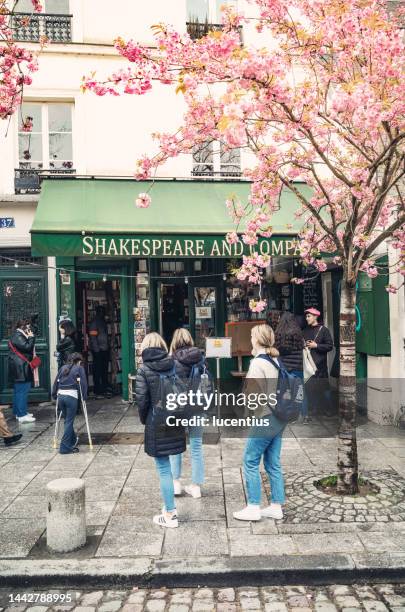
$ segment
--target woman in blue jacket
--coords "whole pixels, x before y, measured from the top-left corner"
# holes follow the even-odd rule
[[[58,405],[58,412],[61,411],[64,418],[64,431],[60,446],[60,454],[67,454],[79,452],[78,443],[78,437],[75,433],[74,428],[74,422],[77,412],[80,398],[87,399],[87,381],[85,371],[81,364],[82,360],[82,356],[78,353],[72,353],[68,358],[67,364],[60,369],[53,385],[52,394],[53,399],[57,399]]]

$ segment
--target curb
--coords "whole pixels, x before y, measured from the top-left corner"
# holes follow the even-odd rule
[[[335,584],[349,584],[365,582],[405,582],[405,553],[382,554],[334,555],[271,555],[267,557],[195,558],[191,560],[155,560],[148,558],[103,558],[84,560],[0,560],[0,587],[34,587],[101,587],[131,586],[162,587],[195,587],[206,585],[213,587],[227,587],[302,584],[312,585]]]

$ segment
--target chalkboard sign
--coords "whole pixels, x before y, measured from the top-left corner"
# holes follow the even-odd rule
[[[316,274],[316,271],[313,269],[308,269],[303,275],[305,281],[302,286],[303,286],[303,310],[306,310],[307,308],[316,307],[317,309],[322,311],[322,301],[320,293],[320,288],[319,284],[320,278],[320,274]]]

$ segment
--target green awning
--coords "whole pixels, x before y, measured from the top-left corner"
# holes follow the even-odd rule
[[[225,200],[234,195],[245,203],[250,192],[250,182],[212,182],[188,180],[156,181],[151,190],[152,203],[148,209],[139,209],[134,205],[138,194],[149,190],[151,183],[131,180],[70,178],[44,180],[34,222],[31,230],[33,254],[67,256],[93,254],[122,255],[138,253],[129,240],[135,238],[162,240],[176,236],[186,238],[206,237],[223,236],[227,232],[235,229],[226,209]],[[274,235],[294,236],[300,230],[300,224],[295,217],[295,212],[299,207],[296,197],[291,191],[286,190],[282,193],[280,210],[274,214],[272,221]],[[120,239],[124,249],[109,248],[111,237]],[[90,245],[98,239],[100,247],[98,252],[90,253]],[[304,184],[297,184],[298,189],[308,194],[308,187]],[[169,255],[155,249],[150,255]],[[139,255],[149,255],[143,251]]]

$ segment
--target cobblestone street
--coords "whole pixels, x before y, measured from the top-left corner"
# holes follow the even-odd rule
[[[312,610],[319,612],[361,612],[382,612],[386,611],[399,612],[405,611],[405,585],[377,584],[375,585],[355,585],[351,586],[337,585],[315,588],[300,586],[278,587],[253,587],[213,589],[205,587],[194,589],[171,589],[147,590],[143,589],[99,591],[61,591],[35,592],[35,596],[43,597],[35,603],[24,603],[24,594],[28,597],[29,593],[24,591],[20,593],[22,600],[10,605],[11,596],[17,598],[17,592],[0,591],[0,612],[23,612],[24,610],[34,612],[61,612],[73,610],[77,612],[159,612],[234,612],[247,610],[251,611],[280,612],[308,612]],[[72,603],[48,606],[45,599],[69,593],[72,597]]]

